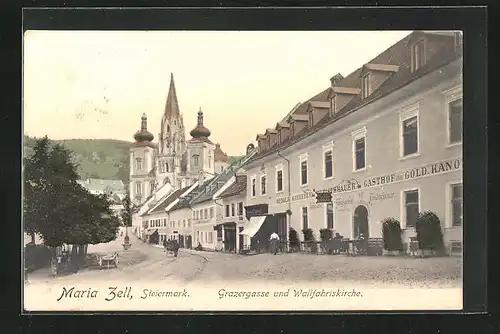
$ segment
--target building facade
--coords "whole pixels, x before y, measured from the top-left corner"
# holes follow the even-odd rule
[[[284,121],[277,123],[276,132],[268,131],[258,137],[259,154],[246,164],[248,182],[246,207],[262,207],[260,215],[280,215],[285,222],[286,230],[290,227],[296,230],[302,239],[302,229],[312,228],[318,241],[320,229],[329,229],[348,238],[357,238],[361,232],[367,237],[382,237],[381,222],[386,218],[397,218],[402,224],[404,243],[415,234],[415,222],[420,212],[433,211],[440,219],[446,244],[462,239],[462,62],[460,38],[453,34],[437,34],[429,32],[414,32],[346,77],[336,75],[327,89],[304,103]],[[316,192],[332,192],[332,203],[316,203]]]
[[[214,202],[218,205],[219,211],[216,218],[217,222],[216,228],[217,234],[217,239],[220,248],[226,251],[239,253],[239,251],[250,247],[251,241],[251,237],[243,233],[244,227],[248,225],[248,221],[245,216],[246,195],[247,181],[246,175],[237,175],[228,182],[228,186],[218,194],[214,195]]]

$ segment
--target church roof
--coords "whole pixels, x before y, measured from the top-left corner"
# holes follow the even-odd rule
[[[166,118],[171,118],[179,116],[180,112],[177,98],[175,85],[174,80],[173,73],[171,73],[170,81],[170,85],[165,106],[164,114]]]
[[[203,113],[201,109],[198,112],[198,121],[196,127],[192,130],[190,131],[190,135],[195,139],[208,139],[208,138],[211,134],[210,130],[204,126],[203,121]]]

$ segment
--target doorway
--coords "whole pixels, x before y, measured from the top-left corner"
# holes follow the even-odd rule
[[[238,229],[239,241],[239,249],[242,250],[244,249],[244,235],[239,234],[245,229],[243,227],[239,227]]]
[[[354,238],[358,238],[359,234],[362,232],[366,239],[370,238],[369,237],[369,233],[368,214],[368,209],[363,205],[358,205],[354,211],[353,219],[354,237]]]
[[[236,224],[234,223],[226,223],[224,227],[224,249],[225,251],[234,252],[236,251]]]

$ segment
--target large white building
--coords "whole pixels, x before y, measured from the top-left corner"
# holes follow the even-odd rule
[[[356,238],[361,232],[370,237],[382,237],[381,221],[388,216],[400,220],[405,243],[415,234],[415,222],[419,212],[432,211],[440,218],[446,246],[462,239],[463,212],[462,207],[462,68],[461,35],[415,31],[357,70],[345,77],[339,74],[332,78],[330,86],[301,105],[274,127],[257,136],[259,152],[243,167],[247,170],[246,217],[261,217],[271,229],[277,229],[283,238],[288,238],[289,227],[295,229],[302,239],[302,229],[311,228],[319,240],[319,230],[326,228],[350,238]],[[333,203],[316,204],[315,192],[328,191],[333,193]]]
[[[170,87],[161,121],[161,127],[157,144],[153,142],[154,136],[147,130],[147,118],[144,113],[141,120],[141,129],[134,134],[135,141],[130,148],[130,196],[135,205],[141,205],[148,201],[161,187],[168,184],[174,189],[182,188],[193,184],[198,181],[200,175],[205,178],[212,176],[229,165],[227,156],[221,149],[219,144],[213,144],[209,138],[211,134],[210,130],[205,127],[203,111],[199,110],[197,124],[190,134],[192,138],[186,141],[183,117],[178,103],[173,75],[171,75]]]

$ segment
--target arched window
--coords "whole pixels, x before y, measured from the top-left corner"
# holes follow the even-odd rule
[[[193,155],[192,158],[192,162],[193,166],[198,167],[199,163],[199,155]]]
[[[167,162],[163,163],[165,164],[165,170],[168,174],[169,170],[169,166]]]

